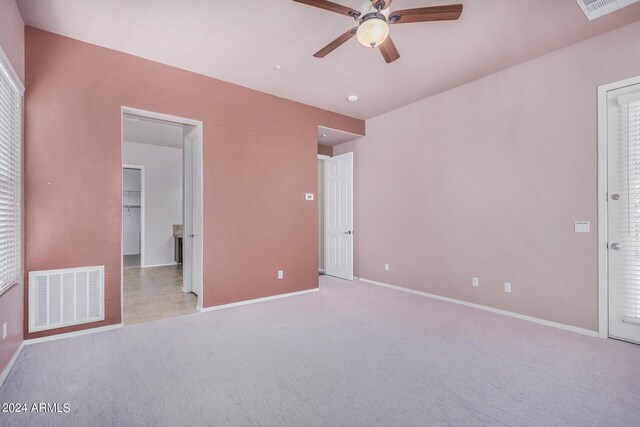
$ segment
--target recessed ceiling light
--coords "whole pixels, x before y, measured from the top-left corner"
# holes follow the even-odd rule
[[[167,141],[167,139],[161,139],[163,140],[161,141],[166,143]]]
[[[278,64],[274,66],[274,69],[277,70],[282,70],[283,66],[282,68],[282,65]]]
[[[325,138],[328,136],[325,134],[321,134],[321,138]]]
[[[351,95],[347,97],[347,100],[350,102],[354,102],[358,101],[358,96],[354,95]]]

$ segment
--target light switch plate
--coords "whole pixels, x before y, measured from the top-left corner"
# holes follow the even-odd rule
[[[314,200],[314,194],[312,193],[306,193],[305,196],[305,200],[310,201]]]
[[[578,233],[589,233],[590,231],[590,222],[588,221],[575,221],[575,232]]]

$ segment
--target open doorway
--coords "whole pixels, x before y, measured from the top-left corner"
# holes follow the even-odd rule
[[[346,132],[319,126],[318,131],[318,210],[319,256],[319,274],[324,274],[352,281],[354,268],[353,259],[354,236],[353,209],[353,153],[344,153],[336,156],[333,152],[335,146],[362,137],[357,135]]]
[[[122,173],[123,181],[123,188],[122,201],[123,209],[122,213],[123,239],[123,269],[138,268],[144,265],[143,258],[144,239],[143,238],[144,198],[142,193],[144,177],[144,166],[130,165],[124,164]]]
[[[123,204],[122,231],[122,272],[123,323],[127,325],[172,317],[196,312],[202,297],[202,248],[200,235],[202,228],[202,124],[197,121],[124,107],[122,111]]]

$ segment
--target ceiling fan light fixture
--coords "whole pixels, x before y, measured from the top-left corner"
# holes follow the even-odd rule
[[[372,17],[362,22],[358,28],[357,33],[357,40],[363,45],[367,47],[376,47],[383,43],[389,35],[389,27],[386,21],[379,17]]]

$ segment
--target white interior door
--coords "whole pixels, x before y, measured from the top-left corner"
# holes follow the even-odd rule
[[[325,225],[326,229],[325,238],[325,274],[353,281],[353,153],[346,153],[325,160]]]
[[[141,252],[141,207],[125,207],[123,209],[123,251],[124,255],[139,255]]]
[[[607,92],[608,175],[607,201],[608,234],[608,264],[609,336],[633,342],[640,343],[640,84]]]
[[[184,291],[199,294],[202,284],[202,156],[201,128],[197,127],[185,136],[184,145],[185,166],[184,185],[185,194],[184,213],[183,258],[183,275]]]

